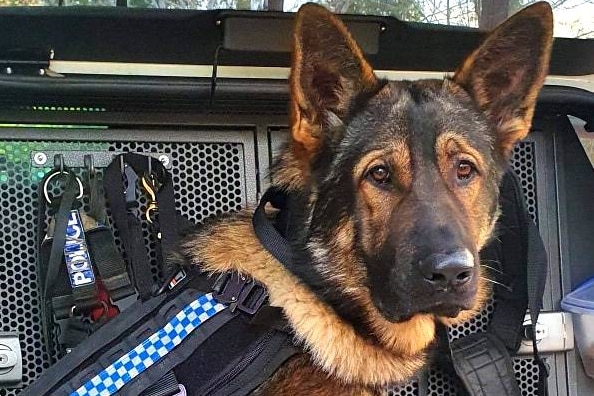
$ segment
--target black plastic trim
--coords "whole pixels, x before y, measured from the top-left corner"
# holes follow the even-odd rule
[[[285,67],[290,64],[290,54],[284,51],[270,51],[271,47],[286,48],[287,38],[275,31],[275,24],[260,23],[267,19],[291,19],[293,14],[268,12],[132,9],[120,7],[9,7],[0,9],[0,53],[19,48],[42,50],[54,48],[56,60],[189,64],[213,64],[217,47],[224,43],[224,19],[235,18],[235,26],[258,24],[262,30],[261,36],[276,44],[268,43],[261,48],[253,47],[248,51],[239,51],[242,45],[229,45],[233,50],[221,50],[217,62],[222,65],[276,66]],[[389,70],[453,71],[482,39],[483,33],[475,29],[403,22],[391,17],[359,16],[343,16],[346,23],[363,23],[373,28],[381,23],[377,53],[368,57],[375,68]],[[594,40],[557,39],[554,45],[550,71],[554,75],[584,75],[594,73]]]

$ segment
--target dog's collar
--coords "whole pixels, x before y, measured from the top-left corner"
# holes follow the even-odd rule
[[[287,202],[289,198],[288,194],[274,187],[267,190],[261,199],[259,204],[254,213],[252,219],[252,223],[255,234],[262,245],[269,253],[289,270],[293,273],[293,262],[290,244],[280,231],[286,228],[282,219],[286,219],[288,208]],[[269,203],[275,208],[281,211],[279,218],[281,221],[276,226],[266,217],[265,206]]]

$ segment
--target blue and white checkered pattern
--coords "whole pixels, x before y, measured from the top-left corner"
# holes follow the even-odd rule
[[[227,307],[213,299],[211,292],[198,298],[185,307],[161,329],[154,333],[129,352],[117,360],[111,365],[91,379],[75,391],[69,396],[109,396],[114,394],[130,381],[167,354],[183,341],[188,335],[203,323]]]

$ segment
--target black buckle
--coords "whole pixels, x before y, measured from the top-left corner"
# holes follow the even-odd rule
[[[212,287],[213,292],[213,296],[218,302],[229,304],[231,312],[234,312],[236,308],[245,313],[252,315],[256,313],[264,303],[268,297],[268,293],[265,287],[260,283],[242,274],[235,272],[221,274]]]

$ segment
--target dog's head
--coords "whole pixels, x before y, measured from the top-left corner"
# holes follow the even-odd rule
[[[498,187],[514,144],[528,134],[538,92],[546,76],[552,39],[552,13],[547,3],[539,3],[523,10],[495,29],[449,79],[389,82],[379,80],[346,28],[336,17],[320,6],[306,4],[297,15],[294,36],[294,57],[291,78],[291,141],[276,170],[275,183],[283,188],[299,192],[307,209],[302,215],[303,234],[300,239],[309,263],[300,275],[344,316],[351,315],[345,307],[360,304],[389,322],[404,322],[418,315],[447,318],[463,317],[462,311],[476,309],[483,287],[478,253],[492,235],[498,215]]]

